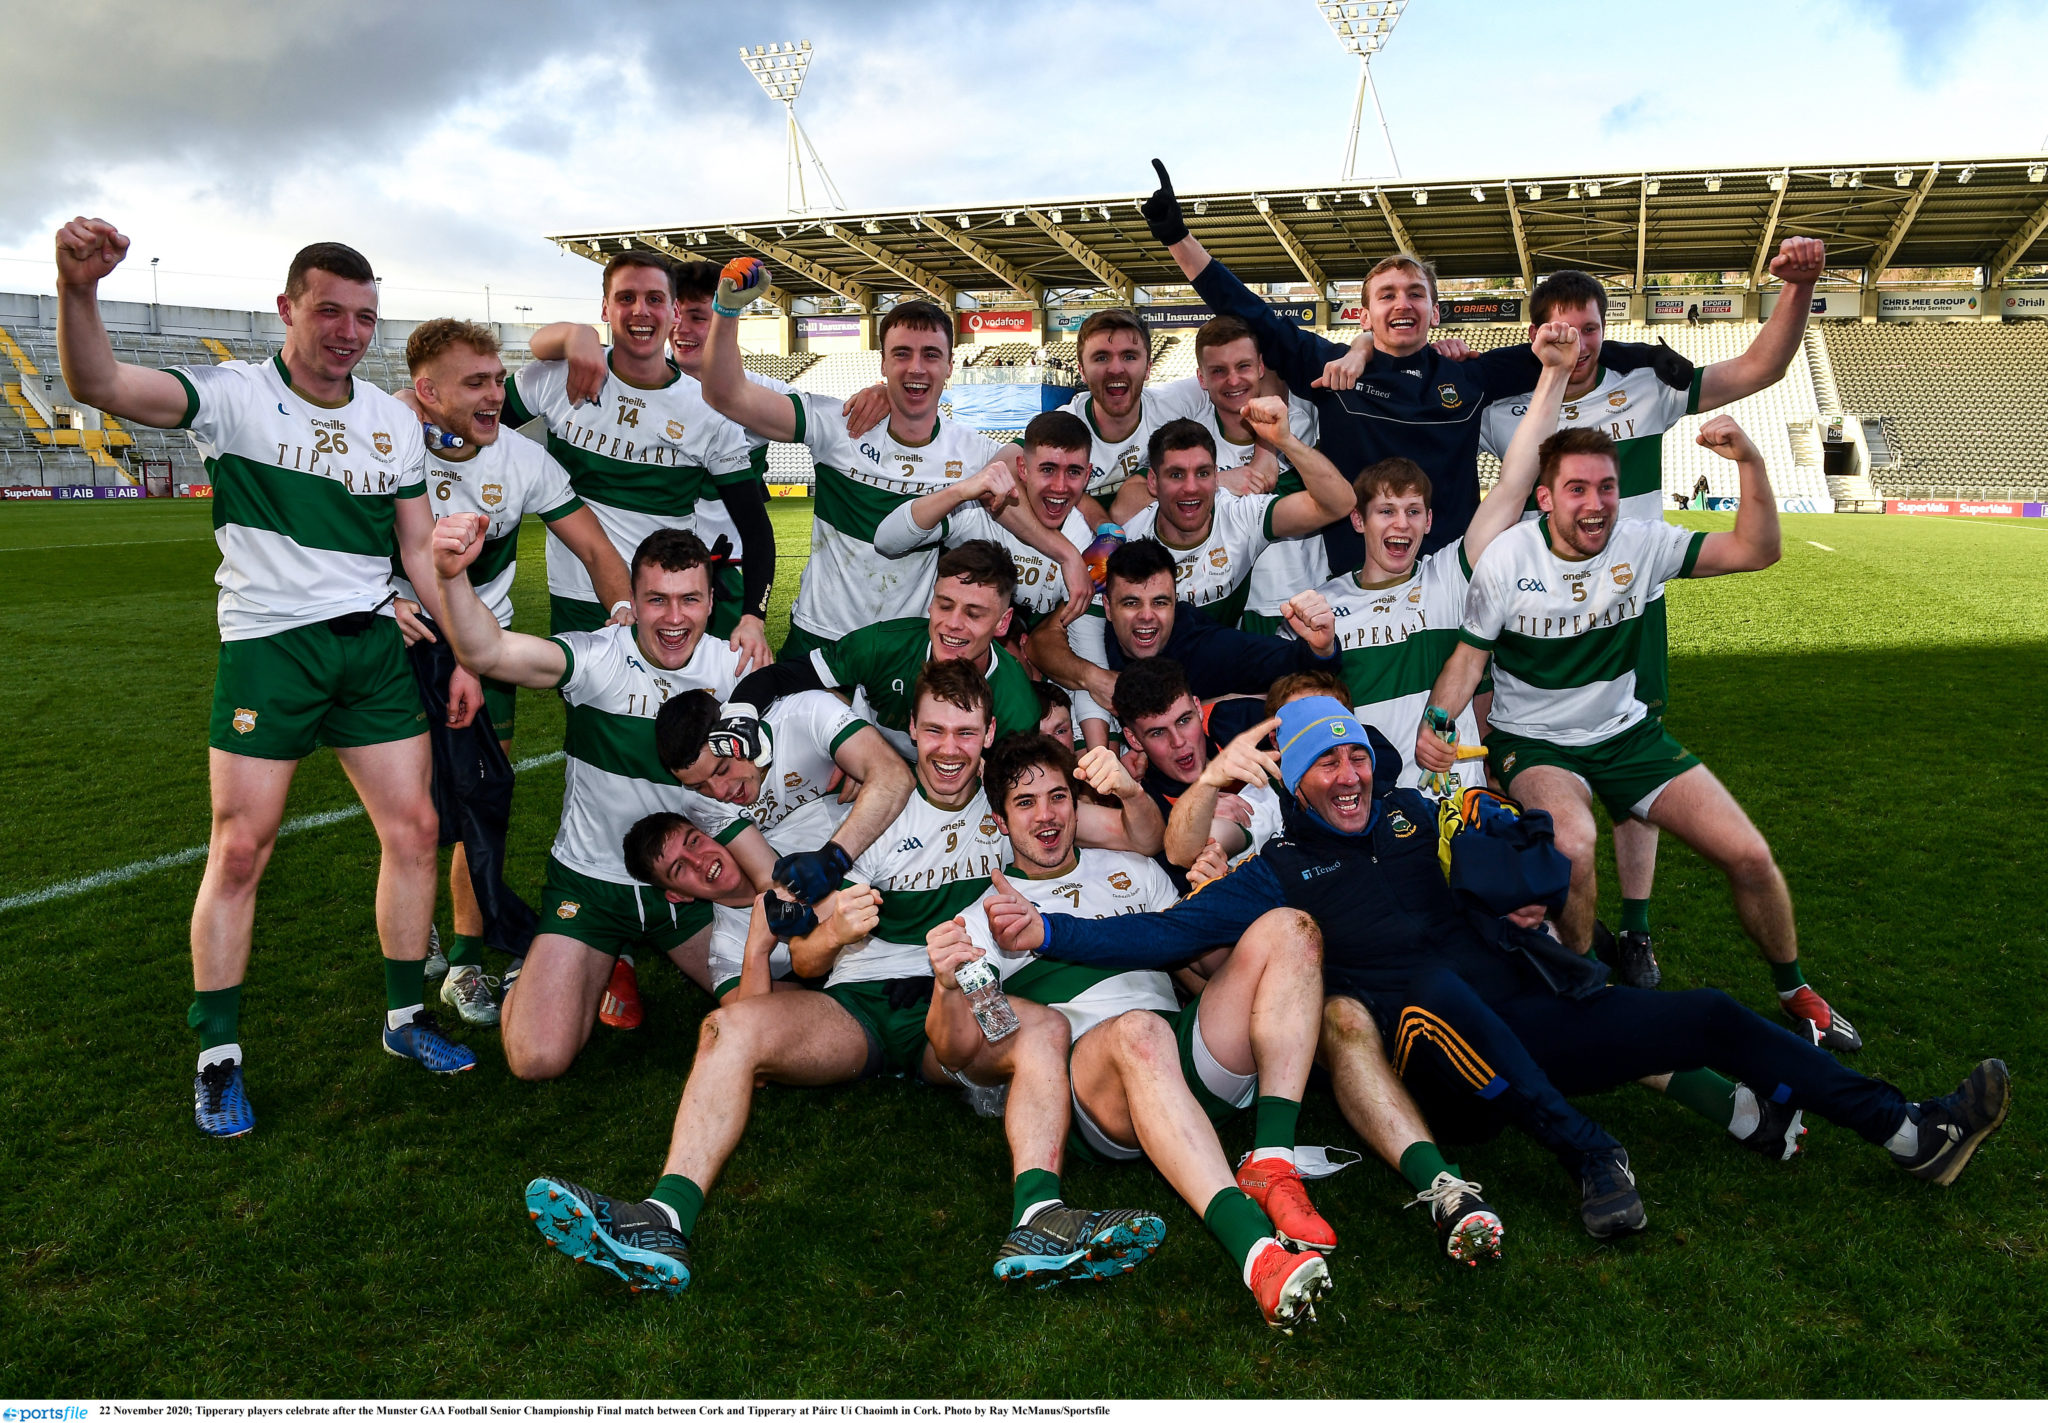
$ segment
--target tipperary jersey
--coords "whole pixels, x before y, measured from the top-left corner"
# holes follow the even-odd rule
[[[1147,468],[1150,436],[1158,426],[1176,418],[1196,418],[1208,404],[1207,397],[1192,380],[1141,388],[1141,416],[1131,434],[1119,440],[1104,436],[1093,414],[1093,396],[1084,389],[1061,408],[1083,420],[1091,435],[1091,472],[1086,492],[1107,506],[1127,479]],[[1021,437],[1012,443],[1022,444]]]
[[[930,802],[920,785],[891,826],[857,859],[848,874],[849,881],[870,884],[881,893],[880,920],[870,937],[840,951],[827,985],[931,976],[926,933],[972,906],[989,889],[994,872],[1009,861],[1009,843],[979,786],[964,807],[949,811]]]
[[[213,483],[212,516],[222,561],[216,573],[218,629],[224,642],[265,637],[341,616],[383,608],[390,597],[397,500],[423,494],[425,453],[419,418],[394,398],[364,381],[350,381],[348,401],[329,408],[294,391],[281,356],[259,364],[238,361],[169,369],[185,390],[187,407],[178,427],[189,430]]]
[[[1029,607],[1035,620],[1061,608],[1068,598],[1061,564],[1027,545],[975,501],[960,505],[933,530],[918,529],[911,515],[911,502],[904,502],[888,515],[876,531],[876,550],[891,558],[925,548],[952,548],[973,540],[989,540],[1009,553],[1018,571],[1013,601]],[[1086,549],[1094,536],[1079,510],[1070,510],[1060,532],[1077,552]]]
[[[1236,627],[1244,610],[1254,564],[1275,541],[1271,518],[1280,495],[1240,496],[1218,488],[1208,535],[1185,549],[1172,542],[1173,530],[1158,525],[1158,504],[1148,505],[1124,525],[1129,539],[1156,538],[1165,545],[1175,558],[1176,596],[1202,609],[1216,622]]]
[[[431,450],[426,455],[427,492],[435,518],[458,513],[482,514],[489,519],[483,547],[467,572],[478,597],[506,629],[513,617],[512,592],[521,520],[529,512],[550,523],[584,506],[561,465],[534,441],[501,436],[464,461],[452,461]],[[400,596],[417,602],[416,594],[394,557],[393,582]]]
[[[982,900],[964,914],[968,934],[1000,974],[1005,992],[1056,1009],[1068,1018],[1075,1042],[1093,1026],[1129,1010],[1147,1009],[1170,1013],[1179,1008],[1171,978],[1165,972],[1116,970],[1055,961],[1032,954],[1012,955],[997,949]],[[1005,881],[1043,912],[1095,919],[1162,911],[1178,900],[1173,885],[1155,861],[1127,852],[1082,848],[1072,873],[1054,878],[1025,878],[1014,865],[1006,868]]]

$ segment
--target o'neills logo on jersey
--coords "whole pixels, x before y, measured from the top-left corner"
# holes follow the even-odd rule
[[[485,505],[494,507],[502,503],[504,495],[502,485],[493,483],[483,485],[480,491],[480,499]]]
[[[1617,587],[1627,587],[1633,580],[1633,574],[1628,563],[1619,563],[1612,566],[1610,571],[1614,582]]]
[[[373,432],[372,440],[375,450],[381,456],[387,457],[391,455],[393,448],[393,441],[391,435],[384,431]]]
[[[1442,404],[1446,409],[1456,409],[1462,405],[1462,398],[1454,385],[1450,383],[1439,384],[1439,393]]]

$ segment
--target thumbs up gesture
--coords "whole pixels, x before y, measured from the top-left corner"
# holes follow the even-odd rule
[[[993,895],[984,903],[992,934],[998,946],[1007,953],[1020,954],[1037,952],[1047,940],[1045,923],[1037,907],[1027,900],[1006,880],[998,869],[993,876]]]

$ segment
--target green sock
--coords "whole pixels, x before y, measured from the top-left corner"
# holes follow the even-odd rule
[[[1041,1202],[1056,1201],[1061,1198],[1060,1178],[1055,1172],[1033,1168],[1020,1173],[1015,1179],[1013,1187],[1013,1229],[1022,1224],[1026,1211]]]
[[[1297,1123],[1301,1105],[1300,1101],[1260,1095],[1256,1100],[1254,1152],[1264,1147],[1292,1150],[1295,1144]]]
[[[678,1233],[688,1240],[694,1229],[694,1225],[704,1203],[704,1193],[698,1185],[682,1175],[670,1173],[661,1177],[650,1198],[667,1206],[676,1213],[678,1221]]]
[[[1439,1173],[1458,1174],[1442,1155],[1437,1145],[1430,1141],[1418,1141],[1405,1150],[1400,1159],[1399,1170],[1404,1179],[1419,1192],[1428,1188]]]
[[[1649,898],[1635,899],[1624,897],[1622,901],[1621,931],[1648,934],[1650,930],[1648,908]]]
[[[425,965],[423,960],[402,961],[387,958],[383,960],[388,1012],[424,1004]]]
[[[1730,1126],[1734,1112],[1736,1083],[1709,1069],[1704,1068],[1671,1074],[1666,1096],[1726,1130]]]
[[[452,949],[446,954],[450,966],[481,964],[484,945],[482,937],[457,933],[453,937]]]
[[[1789,963],[1769,963],[1775,988],[1781,997],[1788,996],[1806,983],[1800,963],[1797,959]]]
[[[1220,1190],[1209,1203],[1203,1214],[1204,1224],[1242,1271],[1259,1242],[1274,1235],[1272,1224],[1263,1211],[1239,1188],[1232,1186]]]
[[[235,985],[228,988],[206,991],[195,991],[192,1003],[188,1011],[188,1025],[199,1032],[202,1051],[238,1042],[239,999],[242,985]]]

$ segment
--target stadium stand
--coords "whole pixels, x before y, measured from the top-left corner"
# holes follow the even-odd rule
[[[1829,323],[1822,334],[1844,413],[1859,419],[1868,450],[1872,482],[1889,498],[2042,498],[2048,494],[2048,405],[2037,394],[2048,386],[2048,324],[2028,321],[1996,325],[1980,323]]]
[[[1003,342],[974,348],[967,354],[966,364],[978,367],[997,366],[1019,366],[1028,364],[1039,352],[1039,347],[1027,342]]]
[[[787,382],[795,382],[802,373],[816,363],[819,357],[810,353],[803,353],[787,356],[779,356],[748,352],[743,354],[743,364],[747,370]]]
[[[1174,344],[1164,347],[1164,354],[1156,354],[1147,384],[1159,384],[1196,375],[1198,366],[1193,335],[1189,334],[1185,339],[1163,338]],[[1155,337],[1155,352],[1160,351],[1159,338]]]

